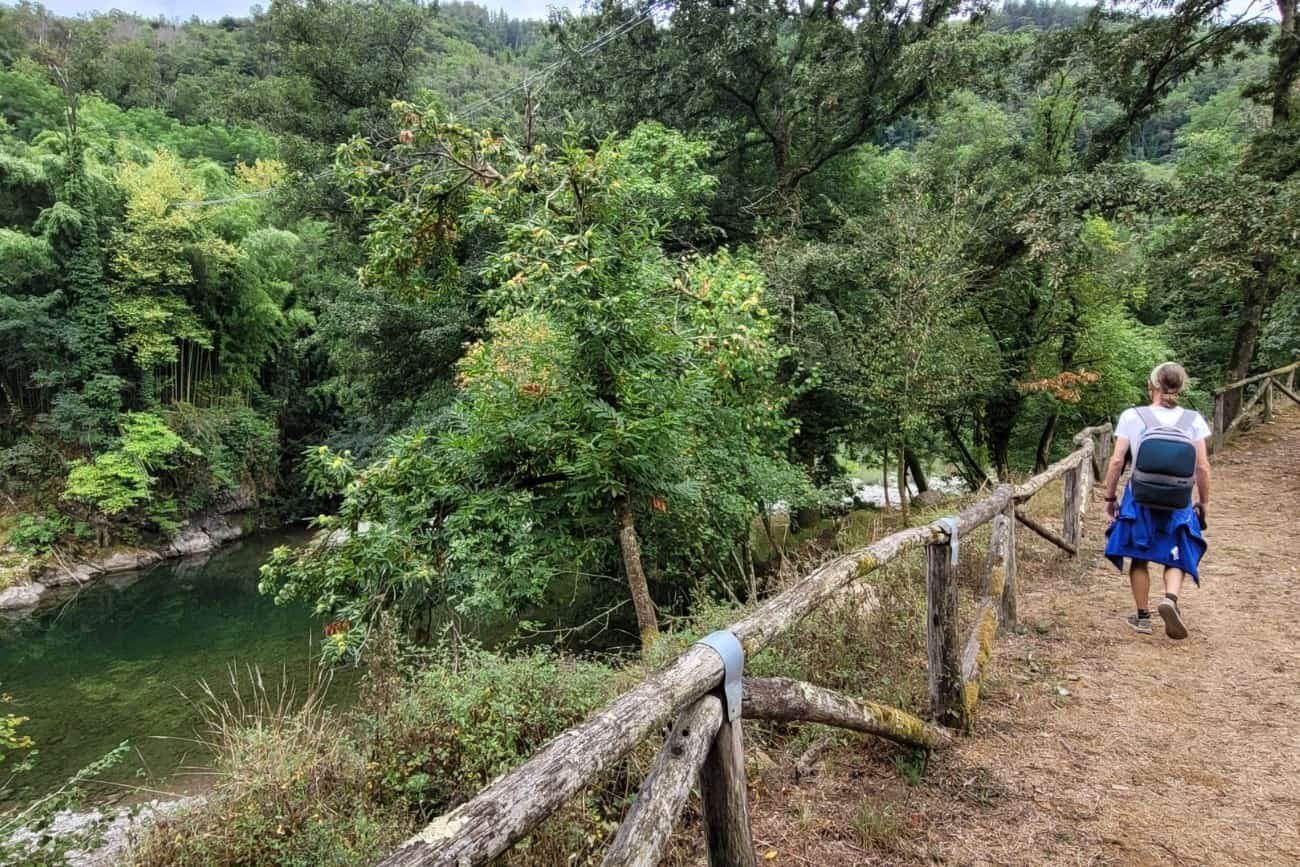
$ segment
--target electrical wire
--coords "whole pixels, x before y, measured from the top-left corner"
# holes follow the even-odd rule
[[[653,17],[654,13],[663,7],[670,5],[673,0],[655,0],[642,13],[612,28],[581,47],[573,53],[553,62],[534,74],[526,76],[518,83],[496,94],[479,100],[462,109],[461,116],[468,118],[512,95],[529,89],[533,83],[545,80],[561,67],[576,59],[591,55],[620,36]]]

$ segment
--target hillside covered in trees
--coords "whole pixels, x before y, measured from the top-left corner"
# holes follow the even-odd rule
[[[919,492],[933,470],[957,476],[973,490],[1050,463],[1075,429],[1110,418],[1139,399],[1149,369],[1168,358],[1187,364],[1198,409],[1218,384],[1288,362],[1300,341],[1300,52],[1294,0],[1247,7],[1215,0],[1160,0],[1143,4],[722,2],[605,0],[545,22],[517,20],[472,4],[390,0],[274,0],[248,17],[175,23],[115,13],[68,20],[27,1],[0,9],[0,523],[11,554],[0,588],[55,559],[174,537],[196,515],[238,499],[267,527],[314,516],[324,542],[279,550],[263,570],[263,593],[308,601],[332,622],[325,653],[337,662],[362,659],[388,623],[423,644],[449,610],[471,621],[514,616],[577,574],[627,585],[644,649],[652,651],[662,613],[754,585],[754,529],[776,514],[841,511],[850,470],[872,466]],[[413,815],[439,807],[424,781],[399,799]]]

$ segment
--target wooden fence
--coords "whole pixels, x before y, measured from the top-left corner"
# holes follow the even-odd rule
[[[881,736],[923,749],[938,750],[951,743],[950,727],[970,730],[997,633],[1016,623],[1015,525],[1018,521],[1072,555],[1077,554],[1090,487],[1101,475],[1112,437],[1110,425],[1080,431],[1071,454],[1020,486],[1004,485],[956,515],[899,532],[826,563],[730,627],[693,646],[589,718],[552,739],[536,755],[415,835],[381,862],[386,867],[475,867],[499,856],[650,735],[672,725],[661,750],[603,861],[605,867],[658,864],[694,783],[698,779],[710,865],[714,867],[755,867],[755,856],[748,813],[742,725],[744,719],[817,722]],[[928,675],[932,723],[896,709],[788,678],[743,678],[744,660],[754,656],[848,586],[908,551],[926,546]],[[957,570],[963,540],[984,524],[992,524],[986,567],[972,630],[964,643],[959,642]],[[1028,517],[1018,507],[1056,479],[1064,479],[1063,526],[1058,534]]]
[[[1217,452],[1225,443],[1228,438],[1250,415],[1257,405],[1262,404],[1262,420],[1267,423],[1272,418],[1275,395],[1280,394],[1300,405],[1300,398],[1297,394],[1295,380],[1300,361],[1228,384],[1215,391],[1214,425],[1210,451]],[[1229,396],[1240,395],[1253,388],[1253,394],[1240,408],[1232,418],[1225,418],[1229,406],[1232,402]]]

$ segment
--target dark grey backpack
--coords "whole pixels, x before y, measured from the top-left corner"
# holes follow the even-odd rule
[[[1182,410],[1177,420],[1171,425],[1162,424],[1148,406],[1135,409],[1146,428],[1135,458],[1130,482],[1135,502],[1150,508],[1174,510],[1190,507],[1196,467],[1196,451],[1192,433],[1195,416],[1187,410]]]

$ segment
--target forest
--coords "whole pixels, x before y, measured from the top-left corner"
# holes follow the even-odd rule
[[[277,549],[261,571],[261,592],[277,601],[304,600],[329,623],[320,645],[328,662],[370,665],[406,653],[407,695],[385,703],[384,757],[353,771],[376,791],[372,808],[322,832],[304,812],[268,855],[226,835],[227,850],[185,854],[156,839],[153,863],[357,863],[494,774],[535,739],[582,716],[608,688],[599,664],[526,649],[463,672],[437,638],[448,612],[469,622],[519,617],[577,576],[612,578],[631,602],[641,651],[652,660],[665,623],[762,589],[755,527],[842,514],[856,474],[888,475],[903,512],[942,475],[974,491],[1043,467],[1068,450],[1070,434],[1138,402],[1151,367],[1175,358],[1193,375],[1188,404],[1205,412],[1214,387],[1289,362],[1300,343],[1300,53],[1295,1],[1146,0],[1140,4],[889,0],[603,0],[535,22],[467,3],[406,0],[274,0],[245,17],[170,22],[118,12],[66,19],[26,0],[0,9],[0,481],[1,591],[41,563],[172,537],[205,512],[237,499],[266,527],[310,521],[316,541]],[[474,716],[437,688],[450,673],[518,683],[547,666],[571,667],[554,711],[492,755],[430,770],[428,755],[470,750],[453,734],[417,744],[416,707]],[[0,748],[22,754],[21,719],[0,717]],[[200,820],[233,829],[231,812]]]

